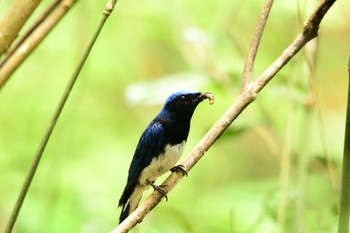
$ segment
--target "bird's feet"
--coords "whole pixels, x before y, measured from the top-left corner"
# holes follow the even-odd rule
[[[147,179],[146,182],[152,186],[153,188],[159,192],[165,197],[166,201],[168,201],[168,198],[165,191],[160,187],[162,186],[158,186],[153,183],[155,182],[152,182]]]
[[[183,165],[180,164],[180,165],[175,166],[169,170],[172,172],[174,172],[181,173],[182,175],[187,177],[188,175],[188,174]]]

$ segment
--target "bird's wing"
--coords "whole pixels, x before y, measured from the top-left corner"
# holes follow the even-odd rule
[[[164,128],[162,124],[158,121],[152,121],[150,124],[142,134],[138,144],[132,161],[129,169],[129,173],[127,183],[123,193],[119,201],[119,206],[125,204],[131,195],[133,191],[144,168],[148,166],[153,158],[158,156],[164,149],[165,144],[164,139]]]

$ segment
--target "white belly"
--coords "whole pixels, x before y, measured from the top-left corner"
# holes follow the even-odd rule
[[[147,179],[152,182],[154,181],[160,176],[171,169],[173,167],[174,167],[177,162],[180,158],[182,154],[185,147],[186,142],[184,141],[181,143],[176,145],[170,146],[172,145],[167,145],[165,148],[165,152],[162,154],[157,158],[152,159],[151,164],[143,170],[139,179],[139,183],[142,185],[147,185],[146,181]]]

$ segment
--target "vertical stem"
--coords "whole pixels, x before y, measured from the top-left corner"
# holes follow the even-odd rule
[[[0,70],[4,65],[10,58],[14,53],[36,29],[36,28],[40,26],[41,23],[45,21],[48,16],[53,12],[60,3],[63,0],[56,0],[50,4],[43,13],[33,24],[23,35],[16,43],[17,44],[13,45],[9,51],[7,51],[6,55],[0,62]]]
[[[349,233],[349,218],[350,200],[349,202],[350,196],[350,59],[349,57],[348,70],[349,74],[348,87],[347,111],[346,115],[345,136],[344,143],[343,160],[342,175],[341,186],[340,203],[340,207],[338,227],[338,233]]]
[[[292,138],[291,136],[293,131],[294,119],[293,112],[294,107],[292,101],[289,101],[287,116],[288,116],[286,124],[285,136],[284,141],[284,145],[281,152],[281,159],[280,164],[281,162],[280,185],[280,190],[279,194],[280,196],[279,200],[279,204],[277,220],[280,226],[280,232],[284,232],[286,213],[288,206],[288,195],[290,179],[291,161],[291,150]]]
[[[300,138],[298,154],[296,175],[297,191],[298,195],[296,196],[295,205],[295,233],[301,233],[305,232],[306,225],[305,216],[305,194],[307,174],[307,164],[309,156],[308,147],[309,146],[308,141],[309,136],[310,138],[311,126],[311,118],[312,110],[310,106],[305,106],[303,120],[302,124],[301,122],[300,132],[303,132]]]

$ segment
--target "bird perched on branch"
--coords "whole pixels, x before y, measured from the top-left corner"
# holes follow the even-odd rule
[[[181,91],[173,94],[168,97],[163,108],[157,116],[151,122],[141,136],[139,141],[130,166],[127,182],[118,206],[123,206],[119,220],[120,223],[136,209],[144,191],[151,187],[157,190],[167,198],[165,193],[162,188],[154,184],[155,180],[170,169],[172,172],[177,171],[187,174],[185,170],[180,166],[173,167],[179,159],[184,149],[190,128],[190,122],[197,105],[205,99],[209,99],[209,103],[212,104],[215,96],[211,93],[203,93],[196,91]]]

